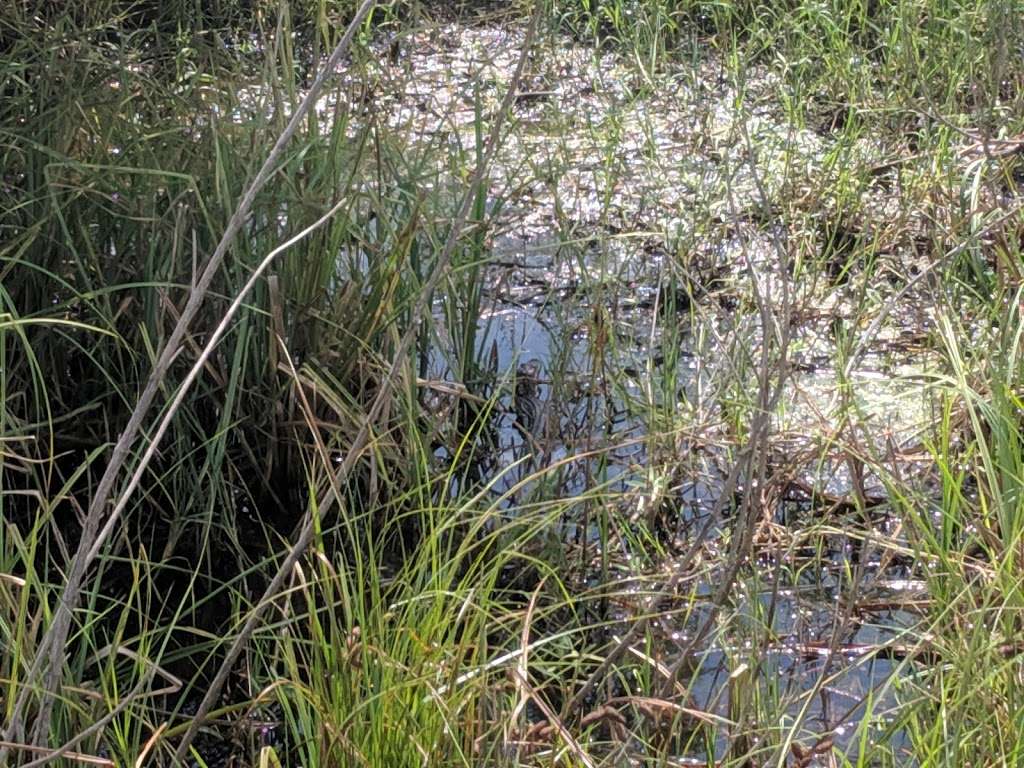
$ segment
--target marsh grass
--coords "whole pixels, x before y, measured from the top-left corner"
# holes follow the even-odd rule
[[[255,631],[191,753],[196,764],[303,765],[851,765],[1016,764],[1021,756],[1022,463],[1020,138],[1024,128],[1021,20],[1012,2],[568,2],[546,6],[549,30],[537,47],[553,61],[566,31],[594,47],[593,91],[606,110],[586,123],[540,101],[546,146],[501,165],[472,201],[467,228],[424,316],[412,310],[440,255],[495,114],[487,59],[460,90],[467,122],[425,134],[388,112],[411,77],[416,34],[444,35],[439,7],[385,5],[370,18],[323,104],[303,125],[260,195],[161,389],[168,403],[234,296],[266,253],[338,205],[331,220],[284,254],[250,296],[182,407],[88,580],[63,659],[61,692],[41,743],[4,745],[23,765],[62,745],[100,765],[169,764],[196,703],[287,552],[304,509],[317,507],[387,377],[406,331],[418,336],[336,504]],[[346,4],[123,4],[58,6],[21,2],[0,23],[0,517],[0,688],[6,722],[21,691],[41,684],[28,675],[55,610],[89,499],[134,402],[245,189],[353,10]],[[521,438],[517,465],[497,462],[515,396],[515,368],[500,370],[493,338],[492,234],[531,183],[550,192],[556,265],[579,277],[570,302],[550,286],[542,305],[566,327],[543,364],[545,432]],[[646,106],[666,88],[694,107],[694,127],[678,128],[694,153],[710,149],[721,173],[704,177],[678,224],[623,231],[618,190],[632,183],[638,131],[648,167],[670,178],[674,163]],[[888,370],[916,355],[925,363],[907,381],[935,417],[907,439],[882,423],[884,408],[861,392],[865,358]],[[640,312],[630,247],[653,238],[662,256],[652,275],[652,305]],[[808,399],[800,368],[824,342],[832,386],[829,400]],[[465,24],[519,23],[527,9],[465,8]],[[566,184],[587,178],[597,209],[582,221]],[[918,603],[884,591],[896,578],[924,585]],[[604,94],[608,52],[628,81]],[[859,632],[876,620],[884,631],[868,644]],[[583,427],[568,439],[570,415],[583,412]],[[806,133],[820,137],[820,152],[802,150]],[[765,113],[787,130],[761,132]],[[507,135],[535,130],[524,118]]]

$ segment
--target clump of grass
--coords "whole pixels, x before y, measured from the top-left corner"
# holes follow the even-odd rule
[[[12,660],[28,659],[49,611],[27,620],[27,606],[48,605],[75,542],[77,523],[108,443],[124,428],[129,406],[181,312],[184,300],[255,168],[251,148],[267,143],[283,111],[267,111],[269,98],[295,92],[294,74],[280,46],[269,50],[267,69],[253,91],[250,66],[212,49],[195,53],[195,70],[175,78],[157,52],[133,45],[132,28],[121,16],[80,19],[21,19],[11,45],[5,104],[4,300],[9,313],[4,332],[5,388],[16,395],[4,401],[5,442],[24,447],[5,461],[5,520],[29,526],[28,550],[22,544],[25,528],[7,531],[5,554],[21,589],[9,626],[35,625],[33,633],[11,636]],[[318,215],[316,200],[353,199],[330,227],[286,255],[275,279],[260,287],[242,311],[236,326],[206,365],[204,383],[187,397],[157,459],[142,480],[146,490],[129,509],[127,529],[101,561],[93,588],[121,583],[140,546],[166,563],[180,556],[196,564],[192,578],[152,576],[164,603],[147,617],[160,629],[159,647],[179,634],[181,620],[211,629],[218,624],[193,603],[196,588],[231,576],[233,559],[260,561],[287,529],[304,470],[300,412],[284,398],[290,387],[316,380],[316,366],[331,363],[339,396],[329,403],[318,400],[311,424],[331,451],[347,443],[374,393],[378,360],[392,357],[394,324],[411,321],[405,309],[419,281],[407,262],[418,232],[416,200],[380,211],[377,238],[367,237],[366,217],[372,209],[357,202],[367,188],[379,200],[404,183],[366,153],[368,124],[351,131],[349,92],[336,89],[337,108],[329,129],[310,121],[275,172],[290,181],[257,197],[248,226],[212,290],[221,297],[234,295],[263,254]],[[342,248],[374,254],[368,290],[337,269],[336,255]],[[216,297],[194,325],[185,349],[197,352],[226,304]],[[312,366],[311,373],[289,377],[280,352],[281,343]],[[74,734],[90,723],[89,713],[63,710],[58,730]],[[9,671],[7,701],[13,703],[23,684],[21,662]],[[101,647],[107,624],[83,624],[83,639]],[[162,383],[172,393],[187,368],[179,363]],[[400,439],[379,446],[381,457],[401,443]],[[402,488],[406,480],[399,472],[386,479]]]

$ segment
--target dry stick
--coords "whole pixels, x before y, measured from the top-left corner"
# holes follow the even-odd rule
[[[529,680],[528,673],[530,642],[530,632],[537,603],[547,577],[545,576],[537,586],[532,595],[525,614],[521,634],[521,644],[522,652],[516,664],[516,669],[522,680]],[[519,699],[508,719],[510,726],[509,731],[516,729],[516,722],[531,696],[525,687],[517,684],[519,691]]]
[[[318,97],[324,83],[346,53],[357,28],[375,4],[376,0],[364,0],[343,37],[314,81],[309,91],[283,131],[231,217],[219,242],[193,289],[179,320],[156,362],[136,405],[112,452],[110,460],[91,500],[79,543],[52,623],[40,642],[24,685],[16,700],[4,738],[8,741],[23,741],[23,714],[32,690],[31,682],[46,668],[43,693],[32,741],[37,746],[46,742],[56,690],[62,677],[63,657],[73,611],[77,604],[101,521],[117,477],[142,426],[143,421],[217,272],[233,240],[244,224],[257,194],[269,178],[284,150]],[[0,750],[0,765],[6,762],[8,748],[4,745]]]
[[[66,759],[85,764],[90,765],[100,766],[104,768],[116,768],[117,764],[113,761],[108,759],[82,753],[72,752],[64,752],[63,755]],[[7,741],[0,740],[0,744],[5,751],[13,749],[20,751],[26,751],[30,753],[41,753],[48,754],[52,751],[47,748],[23,744]]]
[[[538,2],[525,37],[517,66],[488,138],[486,153],[475,171],[438,260],[420,293],[412,313],[410,325],[401,338],[391,366],[381,383],[380,389],[363,420],[359,430],[323,499],[306,513],[303,527],[294,545],[236,637],[209,687],[175,753],[175,764],[183,761],[193,740],[218,696],[246,642],[253,632],[263,612],[277,596],[293,568],[313,540],[316,524],[339,497],[335,489],[343,485],[367,444],[374,423],[382,411],[392,387],[404,367],[404,360],[417,334],[417,321],[428,309],[432,295],[445,274],[479,188],[497,147],[505,117],[513,104],[539,20],[541,6]]]

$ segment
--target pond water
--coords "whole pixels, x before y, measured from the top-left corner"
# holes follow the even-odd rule
[[[886,148],[869,137],[844,146],[827,130],[796,126],[787,118],[785,83],[765,67],[751,67],[739,83],[717,55],[694,42],[682,65],[644,77],[631,60],[558,37],[532,55],[512,124],[489,176],[487,259],[477,272],[481,303],[474,333],[474,354],[505,393],[491,423],[495,441],[478,469],[503,507],[512,510],[539,494],[568,500],[599,486],[620,497],[624,520],[643,498],[659,497],[668,546],[664,563],[637,562],[621,542],[605,578],[663,580],[710,515],[718,514],[699,545],[714,553],[731,522],[719,499],[735,446],[729,407],[748,408],[756,389],[756,363],[766,331],[762,310],[790,320],[789,374],[771,424],[773,458],[793,479],[774,500],[753,547],[753,574],[737,580],[728,613],[756,644],[732,629],[718,631],[709,601],[721,567],[695,575],[687,611],[668,611],[650,625],[659,647],[633,650],[654,664],[686,666],[689,707],[726,720],[762,695],[782,701],[780,729],[795,724],[811,745],[825,733],[853,759],[866,706],[881,724],[898,711],[897,684],[916,670],[908,655],[926,593],[908,560],[891,554],[902,541],[900,527],[887,509],[885,486],[849,459],[854,449],[889,457],[906,477],[922,475],[926,462],[919,442],[936,415],[927,382],[933,362],[923,343],[932,328],[924,281],[908,281],[928,267],[909,241],[883,243],[892,216],[908,217],[896,186],[883,170],[849,217],[820,193],[848,163],[881,164]],[[376,115],[410,143],[407,152],[474,157],[479,116],[494,111],[511,79],[524,33],[519,27],[443,25],[402,40],[397,59],[382,58]],[[458,328],[449,319],[469,309],[438,298],[434,319],[437,342],[424,370],[425,398],[440,420],[456,406],[448,383],[459,383]],[[863,265],[819,268],[844,239],[877,242],[870,276]],[[595,526],[581,532],[578,520],[565,520],[562,537],[588,540],[596,559],[601,541]],[[791,230],[794,209],[821,228],[810,236]],[[440,473],[454,461],[455,449],[441,437],[436,454]],[[870,502],[870,520],[854,514],[854,493]],[[623,635],[641,603],[619,608]],[[699,743],[678,759],[705,760],[710,749]],[[882,730],[867,735],[900,746],[903,735]],[[711,751],[720,759],[729,748],[728,729]],[[320,114],[329,121],[338,95],[325,99]],[[695,649],[689,640],[709,623],[714,625]]]

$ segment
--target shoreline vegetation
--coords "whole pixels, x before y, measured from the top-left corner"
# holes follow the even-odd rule
[[[1015,766],[1024,752],[1022,634],[1024,533],[1024,16],[1016,0],[545,0],[535,3],[216,0],[201,2],[15,0],[0,17],[0,765],[381,766]]]

